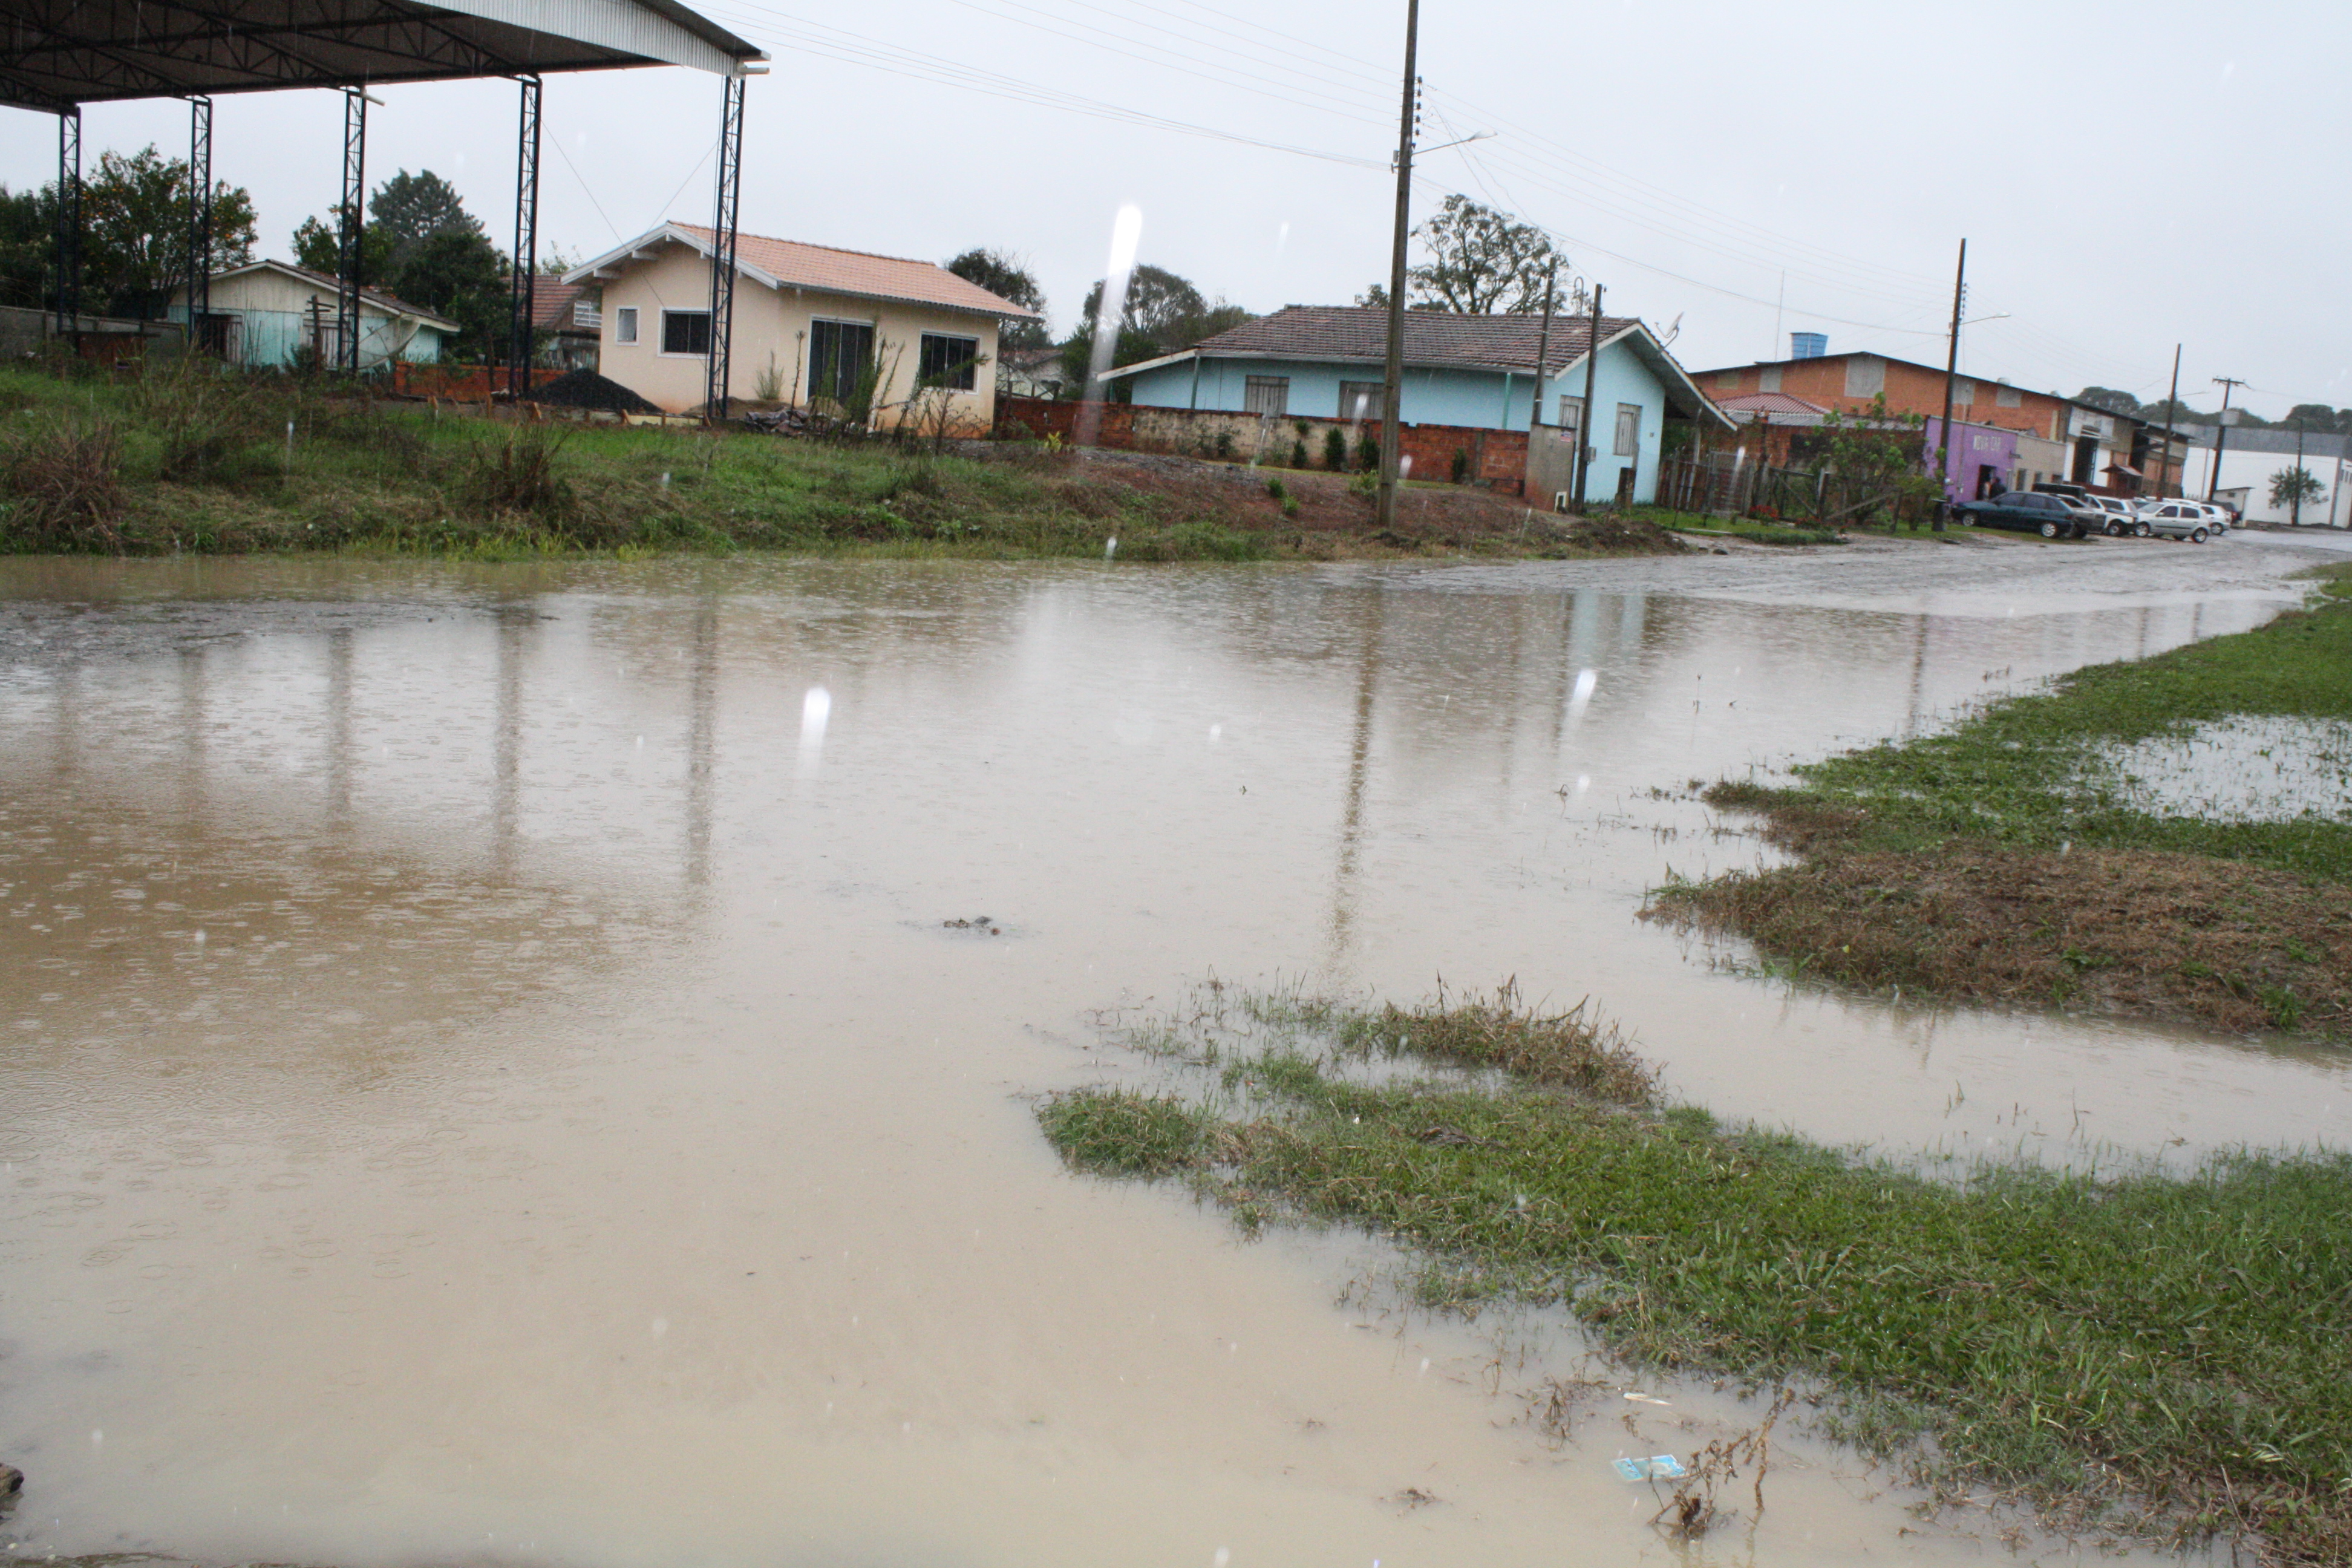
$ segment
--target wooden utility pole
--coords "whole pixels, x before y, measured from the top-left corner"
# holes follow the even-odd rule
[[[2158,499],[2162,499],[2169,469],[2169,459],[2178,409],[2178,390],[2182,345],[2177,343],[2170,389],[2168,397],[2164,443],[2159,461],[2158,479],[2155,494]]]
[[[1548,274],[1544,310],[1538,342],[1529,435],[1531,442],[1541,422],[1540,416],[1545,390],[1549,338],[1554,308],[1557,269],[1556,260]]]
[[[2214,382],[2224,386],[2224,399],[2216,427],[2216,436],[2207,500],[2211,503],[2217,496],[2221,460],[2226,444],[2227,415],[2230,410],[2230,397],[2234,388],[2247,384],[2243,380],[2225,377],[2213,377]]]
[[[1580,514],[1584,510],[1594,428],[1598,352],[1601,346],[1603,288],[1596,283],[1592,289],[1588,343],[1586,387],[1580,421],[1573,469],[1574,482],[1571,496],[1571,510]]]
[[[1419,84],[1416,73],[1418,0],[1409,0],[1405,46],[1387,331],[1381,462],[1376,520],[1381,530],[1392,528],[1402,455],[1401,401],[1410,205]]]
[[[1952,475],[1951,455],[1953,448],[1951,427],[1957,374],[1958,335],[1962,323],[1965,289],[1966,239],[1960,240],[1948,350],[1948,369],[1938,440],[1943,498],[1947,506],[1952,500],[1956,483]],[[1935,526],[1942,528],[1943,511],[1939,507]]]

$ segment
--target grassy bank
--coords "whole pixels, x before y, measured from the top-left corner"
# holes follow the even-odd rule
[[[1656,509],[1640,509],[1642,514],[1669,531],[1697,538],[1732,538],[1752,542],[1782,545],[1827,545],[1848,543],[1848,535],[1834,530],[1772,521],[1750,518],[1722,518]]]
[[[1862,750],[1801,767],[1789,788],[1727,782],[1706,792],[1711,803],[1762,815],[1769,838],[1798,854],[1797,864],[1662,889],[1659,911],[1746,934],[1778,969],[1868,990],[2143,1015],[2235,1030],[2283,1028],[2352,1037],[2352,794],[2277,820],[2236,820],[2228,809],[2159,805],[2106,761],[2135,743],[2209,734],[2198,728],[2242,721],[2352,721],[2352,605],[2335,595],[2251,632],[2197,643],[2147,660],[2084,668],[2042,693],[1998,702],[1944,733]]]
[[[1115,538],[1117,561],[1314,559],[1448,554],[1510,556],[1643,552],[1678,548],[1662,530],[1621,522],[1560,525],[1486,492],[1449,486],[1412,486],[1393,529],[1374,534],[1370,498],[1343,474],[1265,473],[1185,459],[1063,454],[1037,446],[822,441],[655,426],[509,423],[359,395],[329,383],[191,368],[62,378],[25,368],[0,370],[0,551],[143,554],[331,550],[515,558],[584,551],[626,553],[754,548],[910,556],[1102,558]]]
[[[1827,1395],[1824,1424],[1870,1451],[1906,1455],[1931,1486],[1994,1483],[2073,1519],[2093,1517],[2183,1541],[2215,1530],[2249,1532],[2275,1561],[2352,1561],[2352,1392],[2342,1349],[2352,1338],[2352,1157],[2236,1156],[2184,1177],[2146,1172],[2102,1177],[1987,1167],[1944,1183],[1791,1139],[1717,1126],[1703,1110],[1658,1104],[1650,1070],[1587,1011],[1552,1019],[1492,1004],[1370,1011],[1222,996],[1190,1024],[1142,1038],[1216,1075],[1193,1097],[1093,1089],[1054,1098],[1039,1110],[1045,1132],[1075,1167],[1112,1175],[1181,1177],[1252,1226],[1286,1216],[1360,1224],[1394,1237],[1429,1260],[1427,1293],[1440,1302],[1489,1295],[1567,1303],[1612,1352],[1642,1364],[1759,1380],[1798,1379]],[[1418,1079],[1364,1071],[1366,1059],[1402,1056],[1437,1070]]]

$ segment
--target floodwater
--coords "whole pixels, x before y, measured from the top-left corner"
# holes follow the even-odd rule
[[[1595,997],[1691,1097],[1720,1112],[1899,1150],[2014,1150],[2050,1159],[2344,1139],[2352,1087],[2343,1055],[2045,1017],[1917,1012],[1790,990],[1635,914],[1655,882],[1757,859],[1757,841],[1676,791],[1916,727],[2053,672],[2255,625],[2300,596],[2278,579],[2308,555],[2243,534],[2209,550],[1996,543],[1493,567],[1193,569],[751,563],[489,568],[325,563],[0,563],[0,1454],[31,1477],[13,1550],[358,1564],[1361,1564],[1969,1563],[2006,1558],[1981,1519],[1924,1526],[1884,1477],[1801,1440],[1784,1445],[1761,1526],[1685,1550],[1645,1528],[1655,1500],[1610,1473],[1612,1458],[1689,1448],[1742,1412],[1702,1387],[1603,1402],[1563,1447],[1522,1422],[1513,1391],[1575,1349],[1559,1325],[1433,1322],[1392,1310],[1380,1247],[1345,1233],[1242,1238],[1175,1191],[1070,1177],[1034,1131],[1034,1092],[1145,1071],[1091,1026],[1104,1010],[1171,1005],[1203,977],[1349,987],[1403,998],[1515,976],[1530,997]]]
[[[2155,814],[2237,822],[2278,822],[2306,818],[2352,821],[2352,721],[2269,715],[2234,715],[2223,721],[2190,725],[2126,745],[2111,745],[2095,757],[2084,784],[2125,791]]]

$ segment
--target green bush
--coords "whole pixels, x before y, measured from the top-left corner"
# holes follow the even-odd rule
[[[1326,431],[1324,461],[1327,468],[1335,472],[1346,471],[1349,460],[1348,444],[1345,433],[1335,426]]]

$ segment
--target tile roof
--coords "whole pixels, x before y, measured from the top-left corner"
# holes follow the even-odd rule
[[[1381,363],[1386,359],[1388,311],[1384,308],[1292,306],[1203,341],[1197,347],[1202,354]],[[1543,331],[1542,319],[1536,315],[1468,315],[1409,310],[1405,316],[1403,362],[1418,367],[1533,368]],[[1584,355],[1591,330],[1590,317],[1562,314],[1553,317],[1546,351],[1549,370],[1566,366]],[[1601,336],[1604,342],[1637,324],[1636,319],[1602,317]]]
[[[786,286],[928,304],[1002,317],[1034,319],[1035,313],[992,293],[931,262],[842,249],[739,232],[737,256],[739,263],[757,269]],[[716,232],[706,226],[674,223],[668,226],[688,237],[707,252],[713,243]]]
[[[573,306],[586,296],[588,286],[585,282],[568,282],[553,275],[540,275],[532,284],[532,304],[533,324],[537,330],[554,331],[586,331],[576,327],[573,316]],[[512,289],[511,275],[502,280],[502,288]]]
[[[1775,392],[1758,392],[1713,398],[1718,407],[1728,413],[1819,416],[1827,413],[1826,407],[1784,393]]]

